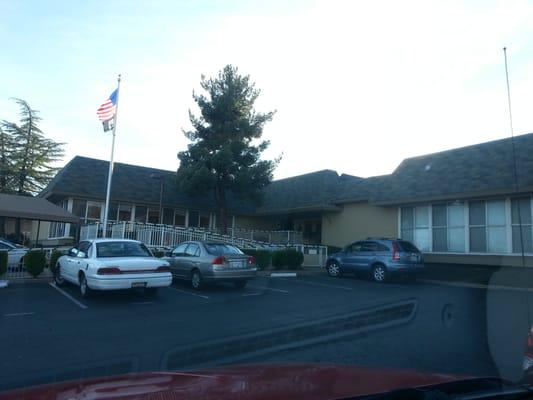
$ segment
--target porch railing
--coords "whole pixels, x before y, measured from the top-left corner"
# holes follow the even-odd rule
[[[167,225],[130,222],[109,222],[107,228],[107,237],[139,240],[151,248],[163,248],[170,249],[185,241],[198,240],[213,241],[231,244],[243,249],[263,249],[272,251],[288,247],[296,248],[304,253],[304,266],[323,266],[327,257],[327,247],[318,245],[306,245],[299,243],[294,243],[290,240],[278,243],[267,240],[257,240],[260,236],[253,234],[247,237],[237,237],[237,230],[231,231],[227,234],[223,234],[213,231],[200,228],[172,226]],[[104,237],[103,223],[98,222],[82,226],[80,230],[80,240],[88,240]],[[269,233],[268,240],[278,234],[283,234],[286,239],[292,231],[274,231]],[[269,231],[253,231],[265,233]]]

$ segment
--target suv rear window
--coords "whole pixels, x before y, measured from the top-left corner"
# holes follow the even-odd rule
[[[398,243],[402,249],[406,252],[411,252],[420,253],[419,249],[416,246],[411,243],[407,241],[398,241]]]

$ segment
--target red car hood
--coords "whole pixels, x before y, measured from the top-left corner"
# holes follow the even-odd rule
[[[222,367],[194,373],[176,372],[163,372],[143,373],[59,383],[0,393],[0,400],[30,399],[35,400],[114,399],[243,399],[332,399],[384,392],[396,389],[437,384],[462,379],[458,376],[420,373],[415,371],[378,369],[350,366],[322,364],[267,364]]]

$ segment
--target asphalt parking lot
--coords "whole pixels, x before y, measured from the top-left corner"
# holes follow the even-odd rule
[[[153,370],[193,370],[208,366],[236,363],[277,362],[334,362],[397,368],[412,368],[436,372],[472,374],[491,374],[497,372],[490,347],[487,320],[487,289],[426,282],[413,283],[401,282],[382,284],[352,278],[334,279],[322,274],[295,278],[258,277],[241,291],[230,285],[210,286],[197,293],[184,283],[175,283],[151,298],[140,292],[101,292],[88,299],[82,299],[76,286],[58,288],[48,282],[14,284],[0,291],[0,341],[3,349],[0,361],[0,390],[28,385],[94,376]],[[511,303],[529,292],[525,291],[501,291]]]

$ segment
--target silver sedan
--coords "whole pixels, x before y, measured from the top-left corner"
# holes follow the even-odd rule
[[[164,258],[170,265],[171,272],[174,278],[190,281],[192,287],[197,290],[201,288],[205,283],[212,282],[231,282],[238,288],[244,288],[248,280],[255,278],[257,271],[256,262],[254,257],[246,255],[239,249],[234,246],[227,244],[213,242],[193,241],[189,241],[180,244],[170,252]]]

